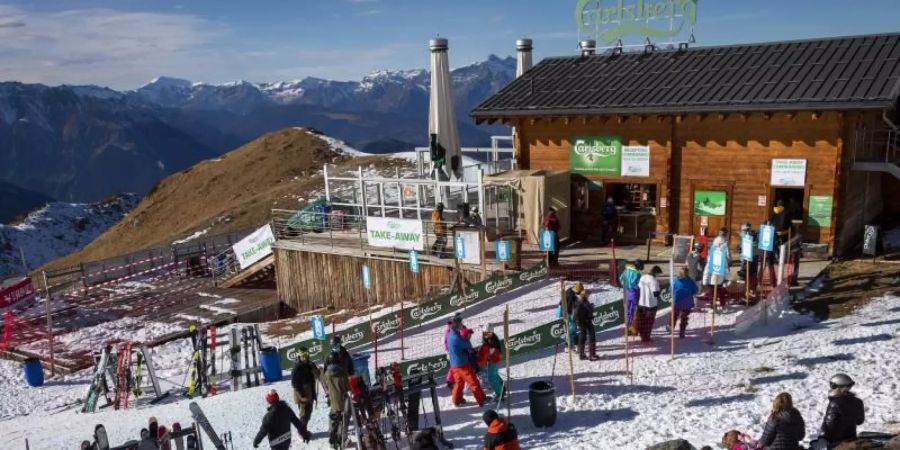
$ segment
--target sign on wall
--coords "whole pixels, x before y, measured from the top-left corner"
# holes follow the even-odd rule
[[[650,177],[650,150],[649,146],[622,146],[621,167],[621,175],[625,176],[646,177]]]
[[[594,38],[602,45],[612,45],[618,40],[631,36],[643,38],[667,38],[672,39],[683,35],[686,39],[688,33],[693,34],[693,29],[697,21],[698,0],[621,0],[615,1],[605,0],[578,0],[576,4],[575,18],[579,33],[586,33]]]
[[[233,245],[232,247],[240,266],[242,270],[259,261],[272,253],[271,246],[275,241],[270,225],[265,225]]]
[[[806,222],[810,225],[826,228],[831,226],[833,201],[832,196],[809,196],[808,221]]]
[[[480,232],[476,231],[456,230],[455,247],[462,244],[464,250],[462,254],[457,251],[457,257],[461,263],[472,264],[481,264],[481,247]]]
[[[723,191],[694,191],[694,216],[725,216],[727,204],[727,193]]]
[[[510,241],[506,240],[499,240],[495,242],[495,257],[498,262],[508,262],[510,259]]]
[[[807,162],[805,159],[773,159],[771,165],[771,178],[770,183],[774,186],[792,186],[801,187],[805,186],[805,182]]]
[[[393,248],[403,250],[413,250],[422,251],[424,248],[424,241],[423,222],[419,220],[375,217],[367,217],[366,221],[368,241],[369,245],[378,247]]]
[[[4,308],[21,302],[34,296],[34,290],[31,278],[29,277],[25,277],[20,280],[0,288],[0,308]]]
[[[619,176],[621,172],[622,145],[620,136],[580,136],[571,138],[570,157],[570,172],[577,173],[595,175]]]
[[[414,250],[409,250],[409,265],[411,273],[419,273],[419,260],[418,253]]]

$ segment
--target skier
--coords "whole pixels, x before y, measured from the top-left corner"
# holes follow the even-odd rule
[[[583,291],[578,297],[578,300],[574,314],[575,320],[578,330],[578,350],[580,360],[587,360],[596,361],[600,358],[596,353],[596,331],[593,322],[594,309],[593,304],[589,301],[587,291]],[[589,356],[585,356],[585,345],[589,343]]]
[[[334,336],[331,342],[331,354],[326,359],[326,365],[329,359],[336,360],[337,363],[342,364],[348,376],[354,375],[355,371],[352,358],[350,354],[342,344],[342,339],[338,336]]]
[[[485,399],[485,395],[478,380],[475,370],[472,363],[472,354],[474,351],[470,342],[461,335],[461,330],[454,329],[449,333],[448,337],[449,359],[454,381],[451,397],[454,405],[458,407],[462,406],[465,402],[462,394],[467,383],[479,406],[483,406]]]
[[[500,417],[496,411],[489,409],[483,413],[483,420],[488,427],[483,448],[485,450],[520,450],[517,431],[515,426],[508,421]]]
[[[502,359],[502,345],[489,323],[482,335],[482,344],[479,350],[477,359],[479,366],[486,369],[488,381],[494,394],[495,399],[503,398],[503,382],[499,372]]]
[[[768,450],[801,450],[799,443],[805,436],[805,423],[799,411],[794,408],[790,394],[783,392],[778,394],[773,402],[773,407],[768,419],[762,436],[758,442]]]
[[[295,427],[305,443],[309,442],[311,438],[311,434],[306,428],[286,402],[280,400],[278,392],[273,389],[266,394],[266,400],[269,405],[261,426],[253,441],[253,447],[256,449],[263,439],[268,437],[270,447],[274,450],[286,450],[290,448],[291,444],[291,424]]]
[[[330,356],[326,359],[323,380],[327,393],[330,409],[329,419],[330,423],[329,432],[329,442],[333,449],[342,447],[342,438],[343,424],[346,420],[344,415],[349,414],[345,407],[345,403],[349,389],[349,377],[352,373],[348,371],[348,366],[341,354],[342,346],[332,344]],[[352,359],[349,366],[352,370]]]
[[[679,275],[673,282],[672,286],[675,317],[679,324],[679,338],[684,338],[689,316],[694,306],[694,297],[698,291],[697,284],[689,278],[689,269],[683,266],[679,271]]]
[[[555,251],[549,252],[548,259],[550,266],[557,266],[560,252],[559,241],[559,232],[561,228],[561,223],[556,213],[557,211],[555,207],[550,207],[543,221],[542,226],[545,230],[554,232],[554,244]]]
[[[565,305],[561,302],[559,309],[558,317],[563,318],[564,305],[565,307],[565,313],[569,320],[569,326],[570,342],[575,343],[577,340],[577,328],[574,322],[574,312],[578,301],[578,297],[584,290],[583,284],[581,282],[577,282],[571,287],[566,289],[565,294]]]
[[[821,437],[831,446],[847,441],[851,441],[857,438],[857,426],[865,423],[864,403],[849,390],[856,384],[848,375],[840,373],[833,376],[830,381],[829,401],[821,428]]]
[[[462,316],[460,313],[456,313],[451,320],[447,322],[444,334],[444,344],[445,352],[449,354],[448,339],[450,333],[463,327]],[[454,383],[453,372],[449,370],[446,377],[446,381],[448,389],[452,389]]]
[[[433,230],[435,236],[435,240],[432,246],[432,253],[438,255],[439,259],[444,257],[447,243],[447,229],[443,215],[444,207],[443,203],[439,202],[436,205],[432,213],[431,218]]]
[[[639,281],[640,291],[640,296],[637,311],[637,326],[641,339],[641,343],[652,343],[651,332],[656,316],[660,294],[660,289],[657,277],[663,271],[657,266],[653,266],[649,273],[642,276]]]
[[[317,401],[317,384],[321,377],[321,372],[315,363],[310,360],[309,352],[305,347],[301,347],[297,353],[297,361],[293,369],[292,374],[291,381],[294,392],[294,399],[298,406],[299,413],[301,422],[307,426],[311,417],[314,405]]]
[[[635,327],[634,318],[635,312],[640,294],[638,284],[641,277],[641,272],[644,268],[643,260],[637,259],[631,264],[627,264],[625,269],[619,277],[619,282],[621,286],[625,291],[626,301],[626,324],[629,336],[638,334]]]
[[[702,254],[703,244],[699,242],[695,242],[691,251],[688,255],[686,261],[686,265],[689,271],[689,275],[690,279],[699,284],[702,280],[702,274],[705,268],[706,262]]]

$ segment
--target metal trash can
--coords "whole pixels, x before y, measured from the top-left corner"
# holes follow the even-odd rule
[[[356,353],[352,355],[353,367],[356,374],[361,376],[365,382],[367,386],[371,387],[371,384],[369,370],[369,363],[370,355],[366,353]]]
[[[279,353],[275,347],[265,347],[261,349],[260,360],[260,364],[264,378],[267,383],[274,383],[282,380],[282,371]]]
[[[545,381],[533,382],[529,387],[529,397],[530,417],[535,427],[550,427],[555,424],[557,416],[557,412],[555,392],[555,387],[551,382]]]

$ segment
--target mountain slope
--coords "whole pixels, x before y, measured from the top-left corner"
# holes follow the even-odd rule
[[[0,276],[13,273],[24,273],[20,255],[21,248],[30,270],[49,261],[77,250],[92,241],[111,226],[123,218],[137,203],[138,197],[132,194],[122,194],[94,204],[50,203],[38,210],[31,212],[21,223],[14,225],[0,225]]]
[[[170,244],[175,240],[199,231],[211,235],[257,227],[269,221],[272,208],[299,209],[323,191],[322,166],[327,163],[338,165],[336,170],[372,164],[390,168],[411,165],[404,160],[375,156],[352,156],[340,150],[315,133],[304,129],[291,128],[268,134],[218,158],[207,160],[163,180],[123,219],[82,250],[53,262],[52,266],[63,266],[79,262],[102,259],[151,247]]]
[[[6,182],[0,181],[0,223],[7,223],[20,215],[32,210],[51,201],[51,198],[39,193],[24,189]]]

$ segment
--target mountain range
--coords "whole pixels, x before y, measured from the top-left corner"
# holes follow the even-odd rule
[[[309,77],[301,80],[269,83],[234,82],[218,85],[161,77],[133,91],[118,91],[96,86],[51,86],[0,81],[0,175],[0,182],[62,201],[92,202],[118,192],[147,193],[161,178],[180,171],[201,160],[214,158],[268,132],[294,126],[313,128],[340,139],[365,152],[376,153],[404,151],[426,143],[430,74],[426,69],[373,72],[359,81],[335,81]],[[454,101],[462,144],[469,146],[489,145],[492,134],[509,134],[507,127],[476,127],[467,113],[487,96],[509,83],[515,76],[515,58],[490,56],[487,60],[452,70]],[[20,214],[24,211],[11,211],[6,214]]]

